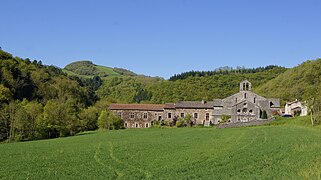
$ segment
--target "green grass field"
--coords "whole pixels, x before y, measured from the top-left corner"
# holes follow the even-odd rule
[[[308,119],[297,118],[299,119],[281,119],[267,126],[228,129],[198,128],[133,129],[104,132],[91,132],[78,136],[65,138],[8,144],[0,144],[0,178],[7,179],[142,179],[267,179],[321,179],[321,129],[317,127],[311,128],[308,124]]]

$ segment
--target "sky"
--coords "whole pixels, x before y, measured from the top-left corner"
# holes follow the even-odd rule
[[[307,60],[313,60],[321,57],[321,0],[315,0],[155,0],[27,0],[0,0],[1,7],[0,14],[0,45],[2,49],[18,57],[40,60],[45,64],[61,67],[78,60],[90,60],[97,64],[112,67],[119,67],[131,70],[139,74],[168,78],[172,75],[192,70],[212,70],[224,66],[244,66],[249,68],[270,65],[278,65],[288,67],[293,67]]]

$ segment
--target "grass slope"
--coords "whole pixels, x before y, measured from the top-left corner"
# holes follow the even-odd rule
[[[74,137],[40,141],[22,143],[4,144],[0,145],[1,156],[0,161],[0,170],[1,178],[8,179],[111,179],[119,178],[126,179],[142,178],[161,179],[260,179],[273,179],[320,178],[321,172],[321,129],[308,127],[308,118],[295,120],[280,120],[269,126],[228,129],[202,128],[167,129],[133,129],[105,132],[96,132]]]
[[[96,68],[100,71],[105,73],[109,75],[107,76],[119,76],[120,74],[114,71],[113,68],[108,67],[104,66],[101,66],[97,65]]]
[[[91,61],[86,60],[80,61],[73,62],[69,64],[64,67],[63,71],[69,75],[76,76],[78,76],[86,78],[91,78],[95,76],[105,77],[124,76],[136,76],[138,75],[133,72],[125,69],[119,68],[113,68],[105,66],[102,66],[94,64]]]

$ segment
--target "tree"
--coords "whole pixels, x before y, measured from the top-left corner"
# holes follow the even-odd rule
[[[306,92],[305,96],[305,100],[306,100],[310,116],[311,125],[313,126],[321,121],[321,97],[320,87],[310,87]],[[321,86],[320,84],[319,86]]]
[[[185,126],[187,125],[191,125],[192,115],[191,114],[187,114],[184,118],[184,122]]]
[[[79,115],[81,127],[82,127],[82,131],[88,131],[95,130],[99,127],[97,125],[99,114],[99,109],[95,107],[92,106],[88,108],[81,111]]]
[[[7,103],[12,100],[13,100],[13,95],[9,88],[6,87],[2,84],[0,84],[0,104],[3,103]]]
[[[35,101],[31,101],[24,105],[23,106],[24,109],[27,115],[28,121],[28,130],[26,136],[28,140],[30,140],[38,138],[38,136],[36,126],[38,119],[42,119],[43,117],[43,105],[40,103]]]
[[[11,54],[6,52],[2,50],[0,50],[0,60],[6,60],[14,58],[13,57]]]
[[[104,130],[102,129],[108,130],[112,130],[119,129],[123,128],[123,122],[120,118],[116,116],[112,113],[106,110],[102,110],[98,119],[98,125],[99,129]]]
[[[111,123],[108,117],[109,116],[109,112],[107,110],[103,110],[103,112],[102,110],[98,119],[98,126],[100,130],[107,129],[109,129],[111,125]]]

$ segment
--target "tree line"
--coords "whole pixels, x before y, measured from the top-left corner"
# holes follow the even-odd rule
[[[67,76],[61,69],[54,66],[49,66],[43,65],[41,61],[26,59],[15,57],[5,51],[0,51],[0,141],[9,141],[7,142],[61,137],[66,136],[73,135],[81,131],[95,130],[99,127],[98,121],[102,111],[107,110],[108,106],[108,102],[104,101],[100,101],[95,92],[102,82],[98,76],[91,79],[83,79],[73,76]],[[119,124],[121,120],[108,115],[107,118],[101,118],[101,121],[107,122],[108,126],[99,126],[102,128],[116,127],[120,128],[113,123]]]
[[[172,76],[171,76],[169,80],[172,81],[187,79],[189,77],[195,77],[195,76],[199,77],[210,76],[218,75],[237,74],[245,74],[261,72],[267,71],[269,70],[278,68],[279,69],[286,69],[286,68],[279,66],[274,65],[270,65],[265,67],[252,68],[238,67],[234,69],[233,67],[227,67],[229,66],[218,68],[213,71],[193,71],[185,72],[180,74],[176,74]]]

